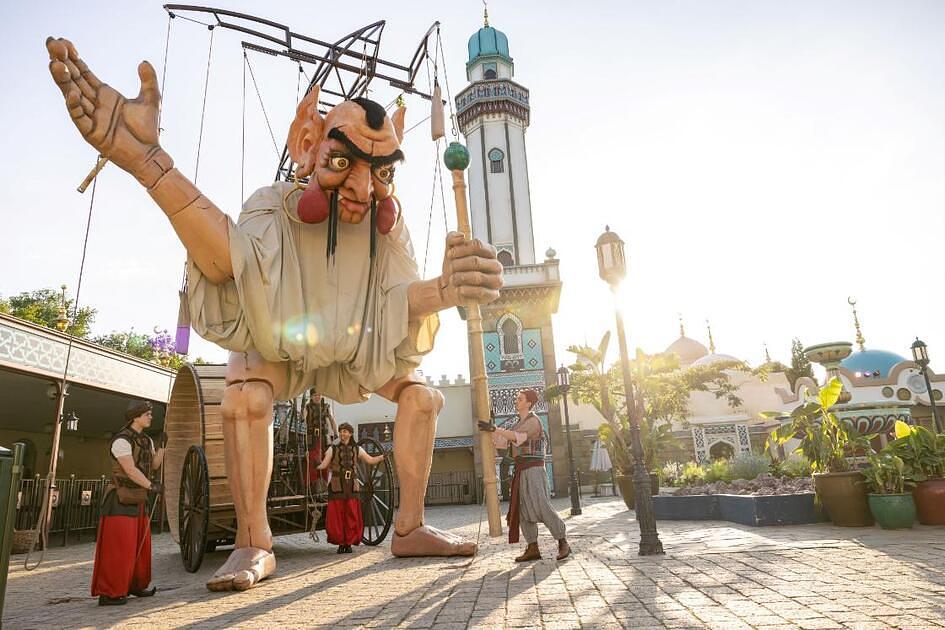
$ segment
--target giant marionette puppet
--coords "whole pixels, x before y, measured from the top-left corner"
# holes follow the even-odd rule
[[[420,280],[406,227],[391,198],[395,166],[402,160],[403,107],[388,117],[381,106],[364,98],[340,103],[322,117],[317,110],[319,88],[312,89],[298,107],[286,141],[299,178],[311,177],[307,190],[282,181],[258,190],[246,202],[236,225],[179,172],[157,139],[161,98],[154,68],[146,61],[137,67],[142,87],[136,99],[127,99],[96,77],[80,59],[71,41],[49,38],[50,72],[64,95],[68,111],[83,137],[101,154],[136,178],[167,216],[187,251],[192,324],[200,335],[230,350],[222,408],[226,467],[238,521],[234,552],[206,585],[212,590],[246,590],[276,570],[265,503],[272,470],[273,399],[288,399],[311,387],[342,403],[360,402],[373,392],[398,404],[394,433],[394,450],[400,486],[400,502],[391,549],[395,556],[474,555],[476,545],[423,524],[424,495],[431,464],[436,418],[443,404],[442,394],[421,382],[415,372],[422,355],[431,349],[438,324],[437,312],[464,303],[488,303],[498,298],[502,269],[491,246],[450,233],[440,277]]]

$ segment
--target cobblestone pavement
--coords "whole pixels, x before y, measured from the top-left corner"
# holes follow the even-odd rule
[[[155,537],[154,576],[160,590],[153,599],[133,599],[125,606],[100,608],[88,594],[94,546],[90,543],[50,549],[44,564],[32,573],[22,570],[22,556],[13,557],[4,613],[5,628],[94,627],[177,627],[304,628],[320,626],[450,628],[482,627],[603,628],[945,628],[945,528],[918,527],[907,532],[837,528],[829,525],[751,528],[720,522],[659,522],[660,534],[668,553],[658,558],[637,556],[638,525],[619,499],[589,499],[582,516],[566,518],[575,556],[560,563],[554,560],[555,545],[544,529],[539,540],[545,560],[523,565],[512,562],[519,549],[500,539],[488,539],[484,522],[480,551],[476,559],[394,559],[385,547],[357,549],[354,555],[337,556],[335,548],[300,535],[277,537],[278,574],[247,593],[223,594],[207,592],[203,583],[226,557],[226,550],[208,554],[198,574],[184,572],[176,546],[167,534]],[[427,522],[475,539],[482,510],[478,506],[429,508]],[[567,513],[567,499],[554,501],[561,514]]]

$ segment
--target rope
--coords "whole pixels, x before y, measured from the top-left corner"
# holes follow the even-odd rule
[[[431,238],[432,228],[431,230],[432,221],[432,217],[436,194],[437,179],[434,177],[431,193],[430,209],[428,214],[427,227],[427,232],[423,268],[421,275],[421,278],[425,278],[429,251],[429,246]],[[437,164],[439,160],[439,153],[440,143],[437,139],[434,150],[434,159]]]
[[[453,109],[453,101],[449,85],[448,76],[446,69],[446,61],[441,38],[439,26],[437,29],[437,45],[440,57],[443,61],[444,74],[444,78],[447,94],[447,101],[449,108],[452,127],[452,134],[454,138],[458,137],[456,126],[456,118]]]
[[[250,74],[264,117],[266,123],[270,134],[277,158],[278,160],[281,156],[267,112],[264,105],[258,85],[255,78],[254,71],[245,49],[243,51],[245,62],[249,69]]]
[[[168,63],[169,43],[172,21],[176,14],[169,12],[164,55],[162,71],[161,85],[160,89],[162,101],[164,97],[165,91],[167,67]],[[160,134],[161,130],[160,123],[163,112],[163,108],[159,111],[158,126],[158,133]]]
[[[245,198],[245,150],[246,128],[246,70],[248,61],[244,50],[244,60],[242,72],[241,119],[241,157],[240,161],[241,167],[241,186],[240,201],[242,202]]]
[[[203,101],[202,105],[200,126],[198,138],[198,144],[195,164],[194,185],[196,185],[199,168],[199,164],[202,145],[202,140],[205,120],[205,116],[212,57],[212,52],[214,36],[214,26],[207,25],[210,31],[210,36],[206,71]]]
[[[51,519],[51,498],[55,480],[47,477],[47,486],[35,529],[36,533],[24,560],[24,569],[28,571],[36,569],[42,562],[48,547],[49,523]],[[86,229],[83,243],[81,259],[75,294],[72,320],[75,324],[79,310],[79,301],[87,253],[90,229],[97,185],[97,176],[92,182],[92,188],[89,205]],[[65,394],[68,373],[75,336],[70,333],[60,386],[59,399],[57,406],[58,411]],[[43,541],[43,548],[38,561],[31,567],[28,562],[41,536]],[[58,459],[58,453],[51,453],[51,463],[56,463]],[[59,426],[60,418],[56,418],[57,424],[53,431],[60,431]]]

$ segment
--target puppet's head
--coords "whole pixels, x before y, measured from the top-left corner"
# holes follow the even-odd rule
[[[319,87],[315,86],[298,105],[296,116],[290,128],[287,143],[290,156],[296,164],[296,179],[310,177],[309,185],[299,202],[298,211],[300,219],[309,223],[318,223],[327,219],[359,224],[369,215],[378,232],[385,234],[392,228],[396,219],[397,209],[392,196],[395,165],[404,158],[399,146],[403,135],[405,108],[400,107],[390,118],[378,103],[362,98],[341,102],[322,117],[318,110]]]

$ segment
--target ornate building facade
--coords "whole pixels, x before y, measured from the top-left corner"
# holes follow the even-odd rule
[[[542,394],[547,386],[555,382],[556,365],[551,316],[557,311],[561,285],[556,253],[549,249],[543,262],[536,262],[525,138],[530,108],[528,89],[512,80],[514,68],[505,34],[489,26],[487,16],[484,25],[468,41],[467,79],[471,82],[456,98],[457,119],[470,152],[469,189],[471,219],[474,236],[495,246],[505,270],[505,284],[498,301],[482,309],[486,372],[493,416],[499,425],[515,421],[514,401],[519,391],[532,388]],[[560,414],[557,405],[549,406],[541,395],[536,410],[549,435],[552,454],[546,464],[549,481],[559,495],[567,490],[567,466]]]

